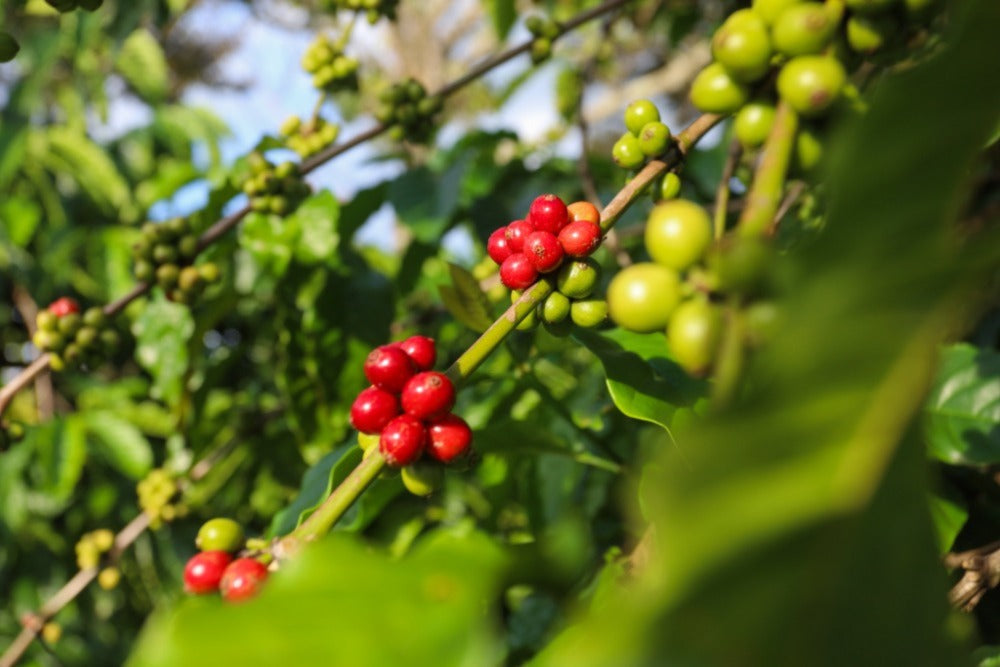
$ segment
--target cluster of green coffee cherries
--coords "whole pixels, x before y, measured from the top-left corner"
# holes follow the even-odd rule
[[[61,297],[44,309],[39,311],[36,317],[36,330],[32,341],[41,351],[49,354],[49,367],[54,371],[61,371],[68,365],[72,366],[79,365],[94,366],[111,350],[117,346],[120,339],[118,333],[112,328],[108,318],[100,307],[91,307],[81,314],[77,302],[69,297]]]
[[[443,109],[443,99],[437,95],[429,95],[423,85],[412,77],[405,81],[391,85],[380,94],[379,99],[380,104],[375,114],[377,120],[389,126],[389,137],[397,141],[405,139],[415,143],[426,143],[430,138],[434,129],[434,118]]]
[[[594,296],[601,279],[601,266],[590,257],[568,259],[559,269],[554,277],[544,277],[553,284],[553,291],[525,318],[518,324],[517,329],[522,331],[534,329],[540,322],[550,334],[560,337],[569,335],[572,324],[582,328],[595,328],[605,323],[608,318],[609,308],[607,300]],[[523,293],[518,290],[511,290],[511,303],[516,302]]]
[[[148,222],[143,226],[140,239],[133,245],[134,273],[137,280],[158,285],[172,302],[191,304],[200,297],[206,287],[218,281],[220,277],[218,266],[212,262],[205,262],[198,265],[191,264],[198,252],[198,237],[187,218],[178,217],[159,223]]]
[[[310,187],[303,179],[296,164],[288,160],[276,165],[269,162],[261,153],[254,151],[246,159],[251,172],[243,184],[243,191],[249,197],[251,209],[256,212],[273,214],[283,216],[293,212],[311,193]]]
[[[301,65],[304,70],[312,75],[312,84],[318,90],[332,93],[345,90],[356,90],[358,86],[357,72],[359,64],[356,58],[345,55],[342,50],[342,46],[327,35],[319,34],[308,47],[301,60]]]
[[[924,13],[932,0],[833,0],[825,3],[796,0],[754,0],[752,7],[732,13],[712,37],[713,62],[703,69],[693,82],[690,93],[691,103],[704,112],[737,115],[734,125],[735,136],[748,148],[760,146],[768,136],[774,117],[772,84],[764,79],[776,67],[778,71],[773,87],[780,98],[802,117],[816,119],[827,113],[839,100],[856,98],[856,91],[848,81],[847,67],[886,49],[904,32],[907,16]],[[818,146],[814,137],[805,141],[813,145],[796,147],[797,158],[805,169],[818,161]],[[806,125],[800,134],[815,130]]]
[[[104,0],[45,0],[46,3],[58,11],[64,13],[79,9],[87,11],[94,11],[101,7]]]
[[[705,210],[696,203],[682,198],[657,204],[651,212],[644,229],[644,241],[650,260],[633,264],[619,271],[608,284],[607,295],[610,318],[623,329],[640,333],[664,332],[673,359],[691,375],[702,376],[710,372],[717,355],[725,324],[722,308],[716,302],[720,294],[741,294],[741,304],[748,305],[746,318],[748,343],[764,342],[776,312],[769,302],[759,307],[753,304],[761,292],[760,287],[772,259],[770,247],[763,240],[734,237],[714,245],[711,221]]]
[[[107,529],[100,529],[85,533],[75,545],[77,564],[80,569],[88,569],[102,566],[97,577],[98,584],[105,590],[111,590],[117,586],[121,578],[121,573],[118,567],[108,562],[108,555],[114,545],[115,537],[112,531]]]
[[[668,126],[662,122],[659,111],[652,101],[644,99],[631,102],[626,108],[623,117],[626,131],[615,143],[612,149],[612,158],[617,165],[632,172],[639,171],[649,160],[662,157],[670,148],[672,135]],[[681,189],[681,180],[677,173],[670,171],[656,179],[649,191],[653,201],[669,200],[678,196]]]
[[[534,38],[531,44],[530,51],[532,62],[537,64],[551,57],[553,42],[562,34],[562,29],[556,21],[545,15],[532,15],[526,19],[525,26]]]
[[[359,12],[364,12],[369,23],[374,24],[383,16],[391,20],[396,19],[399,0],[323,0],[322,6],[328,10],[347,10]]]
[[[150,471],[143,479],[139,481],[136,488],[139,506],[150,519],[150,527],[155,530],[162,526],[164,522],[170,522],[177,518],[185,516],[188,512],[187,506],[182,502],[172,502],[180,489],[173,475],[165,469],[158,468]]]
[[[307,158],[320,152],[328,146],[333,144],[339,134],[340,126],[317,116],[304,123],[298,116],[290,116],[281,125],[280,132],[284,139],[287,146],[298,154],[302,158]]]

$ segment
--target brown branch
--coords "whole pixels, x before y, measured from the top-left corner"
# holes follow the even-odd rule
[[[719,239],[724,235],[731,191],[730,182],[742,155],[742,144],[734,138],[730,145],[716,193],[713,227],[715,240]]]
[[[948,598],[952,605],[964,611],[972,611],[986,593],[1000,584],[1000,540],[965,552],[950,553],[944,557],[944,564],[950,568],[961,568],[965,571],[960,579],[949,591]]]
[[[54,413],[54,395],[51,374],[44,372],[35,377],[35,396],[37,416],[39,421],[48,421]],[[39,308],[27,289],[19,285],[15,285],[12,292],[13,301],[23,320],[28,331],[29,336],[33,337],[36,331],[36,320]]]
[[[767,232],[767,236],[773,236],[777,231],[780,222],[798,199],[806,190],[806,183],[803,181],[796,181],[790,184],[784,198],[776,211],[774,218]]]

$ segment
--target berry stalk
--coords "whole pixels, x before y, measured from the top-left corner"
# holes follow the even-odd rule
[[[798,115],[788,102],[780,100],[777,106],[773,126],[764,145],[759,163],[738,224],[741,234],[745,236],[761,236],[770,228],[782,199],[783,190],[798,127]]]

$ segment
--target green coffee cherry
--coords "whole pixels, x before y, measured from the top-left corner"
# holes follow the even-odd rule
[[[596,261],[589,257],[576,258],[563,264],[559,269],[556,278],[557,290],[571,299],[581,299],[589,297],[595,288],[600,277],[600,268]]]
[[[680,177],[674,172],[669,172],[664,175],[660,181],[658,194],[660,200],[671,200],[677,197],[680,192],[682,183]]]
[[[780,95],[793,109],[804,116],[815,116],[829,108],[839,95],[846,81],[846,72],[838,60],[825,56],[799,56],[792,59],[782,68],[777,80],[777,88]]]
[[[572,302],[570,314],[572,322],[576,325],[585,328],[593,328],[605,322],[608,316],[608,306],[606,301],[602,299],[585,299]]]
[[[54,332],[58,330],[58,316],[46,309],[38,310],[36,317],[36,328],[41,331]]]
[[[766,24],[773,25],[787,8],[801,3],[804,0],[753,0],[752,5],[752,10],[762,18]]]
[[[871,54],[883,48],[891,39],[898,27],[893,17],[854,15],[848,19],[846,27],[847,42],[851,49],[862,54]]]
[[[638,145],[642,153],[647,157],[653,158],[658,157],[664,154],[668,148],[671,135],[669,128],[663,123],[658,121],[653,121],[644,125],[638,137]]]
[[[723,319],[718,309],[703,298],[696,298],[681,303],[672,314],[667,329],[667,339],[672,355],[679,365],[692,375],[703,375],[713,363],[721,338],[723,327]]]
[[[380,434],[367,434],[359,432],[358,435],[358,446],[365,452],[373,448],[377,448],[379,446],[380,438]]]
[[[769,68],[771,53],[771,45],[766,22],[757,14],[748,8],[733,13],[716,32],[712,40],[712,52],[716,62],[724,67],[726,71],[733,79],[743,82],[752,82],[764,75]]]
[[[615,163],[622,168],[633,169],[640,167],[645,161],[645,155],[637,137],[630,133],[624,133],[614,145],[612,151],[612,156]]]
[[[840,19],[826,5],[816,2],[807,2],[788,8],[779,16],[772,29],[772,33],[775,49],[786,55],[795,56],[820,53],[826,48],[836,31]]]
[[[639,136],[645,126],[650,123],[660,121],[660,113],[654,104],[649,99],[643,99],[634,101],[628,105],[624,113],[624,123],[627,131],[636,136]]]
[[[745,148],[755,148],[763,145],[769,135],[774,122],[775,112],[774,104],[758,101],[748,103],[742,107],[735,117],[733,129],[736,137]]]
[[[234,520],[227,518],[213,518],[202,525],[197,534],[195,544],[201,551],[216,551],[235,552],[242,548],[245,540],[245,536],[242,526]]]
[[[677,271],[684,271],[700,260],[713,240],[712,224],[707,212],[699,205],[688,200],[676,199],[659,204],[653,208],[647,220],[644,235],[645,247],[654,261]]]
[[[607,292],[608,312],[611,319],[618,325],[627,330],[643,333],[664,330],[671,314],[681,299],[681,281],[676,271],[656,263],[646,262],[630,265],[616,274],[609,284]]]
[[[542,321],[546,323],[557,323],[566,319],[570,313],[571,303],[569,298],[561,292],[557,291],[553,291],[545,300],[541,307],[541,313]]]
[[[107,317],[101,307],[95,306],[86,310],[83,315],[83,323],[87,326],[99,329],[107,325]]]
[[[780,310],[775,303],[768,301],[762,301],[750,305],[744,312],[743,322],[747,342],[755,348],[765,344],[773,339],[780,329]]]
[[[401,479],[406,489],[414,495],[424,497],[430,495],[441,486],[444,476],[444,468],[440,465],[427,461],[419,461],[401,469]]]
[[[58,332],[66,337],[70,337],[74,336],[82,324],[82,317],[77,313],[69,313],[59,318],[57,325]]]
[[[810,172],[821,162],[824,154],[824,148],[821,136],[815,129],[809,126],[803,125],[797,133],[794,154],[794,161],[795,167],[803,172]]]
[[[730,75],[721,63],[712,63],[703,69],[697,76],[692,84],[690,95],[691,102],[700,110],[709,113],[727,114],[734,112],[746,103],[749,97],[748,88]]]

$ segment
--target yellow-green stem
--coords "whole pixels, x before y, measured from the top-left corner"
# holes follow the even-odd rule
[[[759,236],[765,234],[772,224],[781,201],[784,185],[798,126],[798,115],[786,102],[780,101],[777,107],[774,124],[765,144],[738,226],[741,234],[745,236]]]

